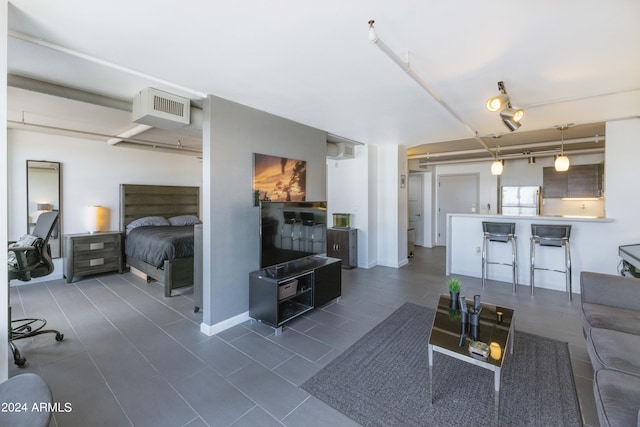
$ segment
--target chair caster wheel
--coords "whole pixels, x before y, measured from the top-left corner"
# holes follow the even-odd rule
[[[24,358],[18,358],[20,359],[15,359],[14,362],[17,366],[21,367],[25,365],[26,361],[26,359]]]
[[[55,337],[55,340],[59,342],[63,340],[64,338],[64,334],[60,333],[57,333]]]

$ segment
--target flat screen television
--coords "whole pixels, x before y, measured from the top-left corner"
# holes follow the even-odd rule
[[[261,268],[280,264],[315,254],[326,254],[327,206],[327,202],[323,201],[307,202],[260,202],[260,231],[261,239],[260,264]]]

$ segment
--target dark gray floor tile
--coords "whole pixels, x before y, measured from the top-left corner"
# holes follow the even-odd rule
[[[301,385],[322,368],[320,366],[298,355],[296,355],[284,362],[273,370],[275,372],[297,386]]]
[[[268,339],[293,352],[313,362],[318,360],[331,351],[333,347],[319,341],[292,329],[286,328],[281,334],[268,337]]]
[[[186,424],[195,418],[198,414],[189,406],[169,383],[159,375],[131,382],[114,394],[135,426],[155,427],[164,426],[171,427]]]
[[[251,330],[246,328],[244,325],[236,325],[219,333],[215,335],[224,341],[229,342],[236,338],[237,338],[251,332]]]
[[[255,406],[253,402],[210,368],[206,368],[193,375],[186,377],[175,383],[175,388],[182,397],[200,416],[209,426],[227,426],[242,416]]]
[[[261,408],[256,406],[233,423],[230,427],[280,427],[285,426]]]
[[[117,427],[131,424],[125,413],[96,366],[87,353],[82,353],[57,362],[52,363],[42,367],[41,374],[52,390],[53,401],[59,403],[62,408],[71,410],[54,414],[58,426],[67,426],[84,425],[87,420],[95,419],[100,421],[100,425]]]
[[[215,336],[210,339],[200,343],[193,348],[194,352],[209,366],[215,370],[220,375],[225,377],[252,363],[251,359],[240,351],[222,340]]]
[[[344,415],[313,396],[312,395],[282,421],[289,427],[297,427],[295,426],[305,427],[316,426],[355,427],[360,425]]]
[[[233,340],[230,344],[254,360],[268,368],[271,369],[293,356],[293,353],[285,348],[275,343],[265,339],[261,336],[255,333],[251,333],[242,336]]]
[[[306,332],[307,335],[328,345],[341,350],[345,350],[358,340],[359,336],[360,335],[347,332],[336,327],[331,327],[323,324],[319,324]]]
[[[245,367],[226,379],[270,414],[280,420],[286,416],[303,402],[309,395],[305,392],[261,365],[254,363]]]
[[[207,336],[200,331],[199,325],[194,324],[191,320],[181,318],[183,319],[164,326],[161,328],[174,339],[190,349],[207,340],[211,339],[211,337]]]

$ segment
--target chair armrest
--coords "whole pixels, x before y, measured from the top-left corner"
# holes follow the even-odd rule
[[[9,247],[8,250],[10,252],[14,252],[16,256],[16,261],[18,265],[18,270],[25,270],[29,267],[26,255],[26,252],[32,250],[36,250],[36,247],[32,246],[23,246],[21,247]]]
[[[589,303],[600,304],[627,309],[640,311],[640,279],[590,272],[582,272],[580,280],[582,303]]]
[[[36,250],[36,247],[32,246],[24,246],[20,247],[10,247],[9,246],[8,251],[16,252],[24,252],[30,250]]]

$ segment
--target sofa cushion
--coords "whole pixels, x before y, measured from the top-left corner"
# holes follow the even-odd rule
[[[587,350],[593,366],[595,370],[606,368],[621,371],[631,374],[640,375],[640,359],[637,354],[640,349],[640,336],[612,330],[597,328],[592,328],[587,337]]]
[[[638,425],[638,408],[640,408],[640,377],[617,371],[606,369],[602,369],[595,372],[593,386],[599,420],[602,427],[617,426],[634,426]]]
[[[634,310],[624,309],[606,305],[587,303],[583,303],[582,306],[581,316],[586,336],[591,328],[599,328],[608,329],[640,335],[640,312]]]

